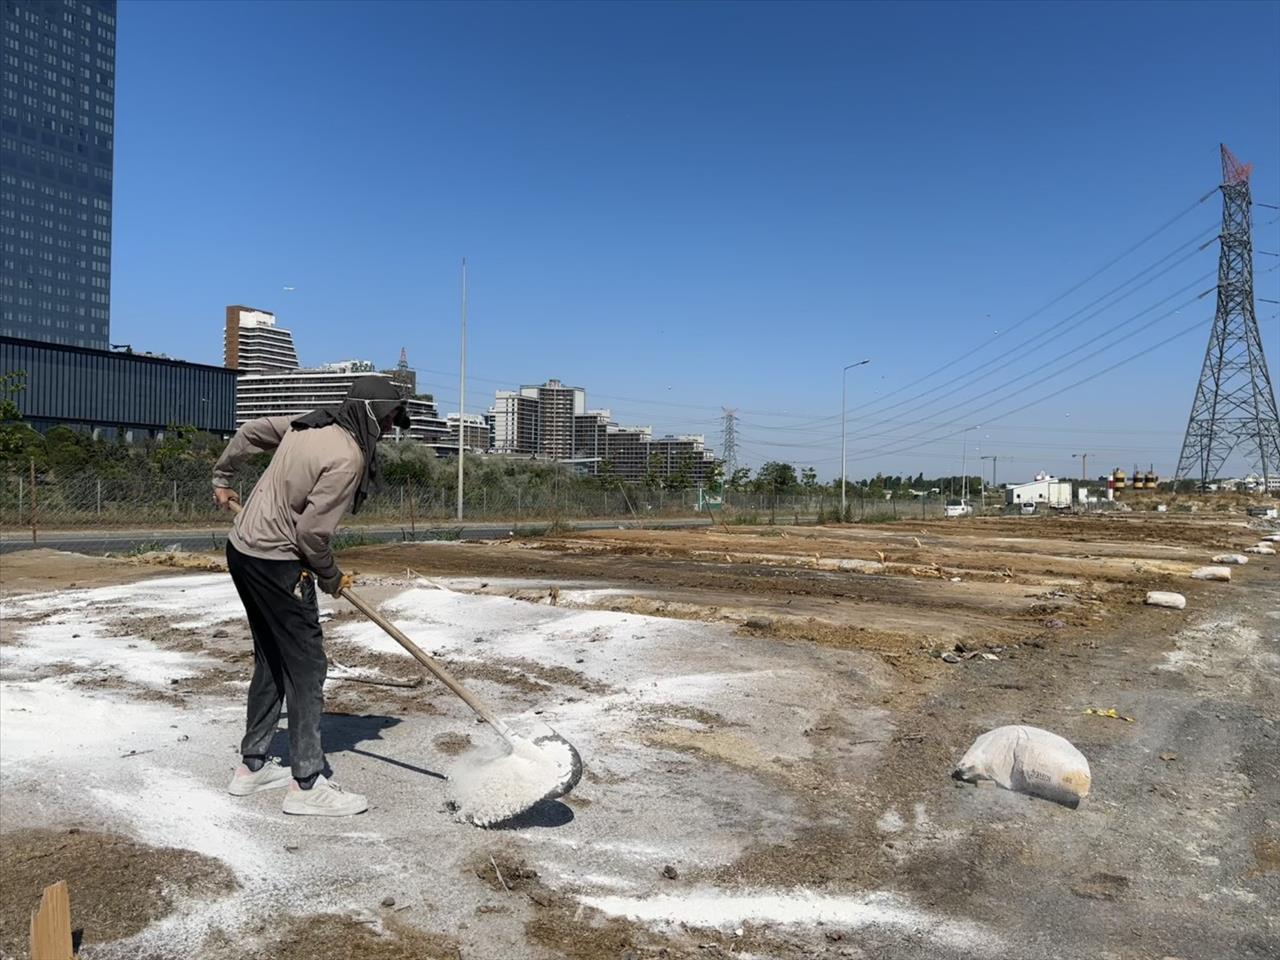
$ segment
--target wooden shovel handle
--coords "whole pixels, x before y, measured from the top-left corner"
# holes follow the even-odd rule
[[[480,718],[491,726],[505,740],[510,741],[511,733],[506,724],[497,718],[445,668],[424,651],[393,624],[349,588],[343,588],[337,594],[349,602],[402,646],[424,667],[470,707]]]
[[[508,726],[489,711],[487,707],[467,689],[444,667],[424,651],[393,624],[349,588],[341,588],[336,596],[344,598],[395,640],[425,668],[471,708],[480,719],[487,723],[506,741],[510,744],[512,734]],[[230,500],[229,505],[232,514],[238,514],[242,508],[238,500]]]

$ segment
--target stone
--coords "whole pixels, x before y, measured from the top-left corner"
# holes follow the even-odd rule
[[[228,637],[229,635],[228,631],[220,628],[216,630],[212,633],[212,637],[219,639]]]
[[[678,878],[678,872],[674,865],[666,864],[662,870],[662,876],[669,880],[674,880]]]
[[[941,659],[945,662],[954,664],[961,662],[961,657],[953,652],[947,652],[942,654]]]
[[[395,905],[396,901],[394,897],[389,895],[383,897],[380,904],[384,907],[392,907]]]

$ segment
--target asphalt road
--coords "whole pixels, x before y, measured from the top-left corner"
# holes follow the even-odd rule
[[[221,548],[225,542],[227,526],[192,528],[116,530],[95,530],[91,529],[39,532],[34,543],[29,532],[12,531],[0,533],[0,554],[23,550],[42,548],[89,554],[127,553],[141,545],[157,544],[164,549],[175,547],[189,551]],[[401,542],[409,538],[420,541],[466,539],[474,540],[501,539],[511,536],[517,526],[509,522],[498,523],[444,524],[428,528],[420,526],[412,537],[405,526],[378,526],[347,528],[344,532],[358,532],[372,540],[383,542]],[[592,530],[642,527],[651,528],[681,528],[710,525],[710,519],[690,518],[646,520],[642,523],[620,520],[567,521],[563,523],[574,530]],[[526,522],[518,525],[519,530],[531,531],[547,527],[548,523]]]

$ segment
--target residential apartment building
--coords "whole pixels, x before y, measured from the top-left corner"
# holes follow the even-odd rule
[[[259,373],[300,368],[292,333],[288,330],[278,327],[274,313],[240,305],[228,305],[226,309],[226,324],[224,332],[224,366],[246,373]]]
[[[702,436],[686,435],[654,438],[650,427],[624,427],[613,422],[610,410],[587,410],[585,390],[552,379],[541,385],[524,385],[517,391],[498,391],[487,417],[491,425],[493,453],[532,456],[575,464],[582,472],[593,475],[603,472],[624,481],[637,482],[653,477],[667,479],[684,474],[693,485],[708,483],[717,462]]]
[[[480,415],[466,415],[465,420],[465,447],[466,451],[487,452],[491,446],[490,429],[485,417]],[[458,443],[460,418],[458,413],[451,413],[446,416],[447,435],[442,444],[449,447],[456,453]]]
[[[558,460],[568,460],[574,458],[575,415],[585,413],[585,392],[582,388],[566,386],[556,379],[552,379],[543,384],[521,386],[520,395],[537,401],[537,425],[538,435],[536,452],[543,457]]]
[[[0,1],[0,62],[4,68],[0,112],[0,336],[102,350],[109,349],[111,242],[113,186],[116,30],[116,0],[47,0],[40,2]]]
[[[493,452],[508,455],[534,455],[539,452],[540,424],[540,404],[537,398],[515,391],[496,391],[494,404],[487,416],[491,423]]]

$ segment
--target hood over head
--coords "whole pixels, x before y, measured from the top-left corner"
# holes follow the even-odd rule
[[[405,402],[394,383],[385,377],[366,376],[355,380],[341,404],[319,408],[292,421],[293,430],[301,430],[337,425],[342,427],[353,437],[363,454],[364,470],[356,493],[351,512],[356,513],[377,485],[376,443],[382,434],[382,422],[393,414],[392,425],[406,429],[410,426]]]

